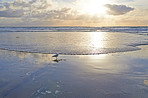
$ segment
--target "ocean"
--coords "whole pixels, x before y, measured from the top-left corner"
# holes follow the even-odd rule
[[[0,27],[0,49],[5,50],[15,51],[19,51],[33,53],[41,53],[52,54],[56,53],[70,55],[94,55],[110,53],[131,51],[140,50],[137,46],[143,45],[147,45],[148,43],[148,27]]]

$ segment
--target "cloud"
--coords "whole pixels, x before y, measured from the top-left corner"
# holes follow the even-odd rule
[[[52,25],[57,26],[75,25],[75,26],[79,25],[86,26],[84,25],[90,26],[95,25],[93,26],[99,25],[97,26],[108,25],[115,25],[116,23],[119,24],[123,25],[125,24],[129,25],[131,23],[136,24],[135,21],[135,20],[139,14],[140,16],[142,12],[137,12],[138,8],[132,13],[127,14],[129,15],[123,15],[129,12],[134,10],[134,8],[126,6],[127,5],[120,5],[120,3],[116,3],[119,5],[113,4],[107,4],[105,5],[108,10],[109,11],[107,11],[109,15],[120,15],[118,18],[116,17],[109,16],[109,17],[94,15],[89,15],[84,13],[80,13],[80,11],[78,7],[82,5],[75,5],[77,4],[76,0],[11,0],[7,1],[8,2],[4,2],[0,3],[0,27],[1,25],[5,25],[28,26],[47,26]],[[146,13],[148,12],[144,12],[143,15],[138,18],[140,22],[138,23],[144,23],[139,19],[143,20],[146,20],[147,18]],[[128,2],[132,2],[132,0],[120,0],[122,1],[121,4]],[[69,3],[73,1],[75,3],[71,4],[73,3]],[[82,0],[77,0],[78,1],[80,2]],[[144,19],[140,17],[145,17]],[[119,21],[122,20],[124,21]]]
[[[108,8],[107,13],[110,15],[122,15],[127,13],[133,10],[134,10],[134,8],[126,6],[127,5],[123,5],[109,4],[104,5]]]
[[[22,7],[26,8],[39,9],[45,9],[51,6],[50,2],[52,1],[48,0],[31,0],[27,1],[23,0],[16,0],[13,2],[13,6],[16,7]]]
[[[8,10],[0,11],[0,17],[5,17],[9,18],[18,17],[22,17],[24,15],[24,11],[22,10],[18,10],[6,9]]]
[[[58,10],[51,10],[47,11],[49,10],[45,11],[41,11],[43,12],[37,10],[33,11],[32,12],[30,15],[31,18],[35,18],[46,19],[66,19],[67,15],[69,15],[68,12],[69,14],[71,9],[69,8],[62,8]]]
[[[83,16],[78,13],[73,7],[67,5],[65,6],[61,6],[59,2],[59,0],[55,1],[51,0],[15,0],[11,2],[3,2],[2,7],[0,9],[0,17],[13,18],[20,18],[24,21],[35,21],[33,20],[42,21],[58,21],[69,20],[73,20],[78,19],[76,20],[84,19],[79,17]],[[61,0],[66,2],[69,1],[75,1],[73,0]],[[3,11],[2,9],[3,7]]]
[[[39,14],[43,12],[46,12],[51,5],[50,2],[50,0],[15,0],[12,2],[13,1],[9,2],[1,2],[0,9],[0,17],[14,18],[18,17],[16,18],[21,17],[26,17],[26,15],[27,15],[31,16],[33,13],[34,12],[41,12],[37,14]]]
[[[134,2],[134,0],[113,0],[116,1],[117,3],[121,3],[130,2]]]
[[[23,7],[24,8],[32,6],[30,5],[32,4],[28,4],[30,3],[26,1],[19,1],[15,0],[12,5],[15,7]]]
[[[15,0],[12,2],[3,2],[3,3],[0,7],[0,17],[11,18],[11,19],[13,18],[17,18],[22,19],[23,22],[28,22],[37,21],[41,22],[42,21],[55,21],[53,22],[58,21],[69,20],[73,20],[79,17],[77,13],[70,8],[68,7],[56,7],[55,9],[55,6],[57,6],[55,2],[53,2],[50,0]]]

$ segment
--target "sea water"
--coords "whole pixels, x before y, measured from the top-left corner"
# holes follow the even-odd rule
[[[56,53],[70,55],[87,55],[102,54],[119,52],[123,52],[139,50],[141,49],[136,46],[143,45],[147,45],[148,43],[148,27],[0,27],[0,49],[7,50],[15,51],[19,51],[32,53],[49,53],[51,54]]]

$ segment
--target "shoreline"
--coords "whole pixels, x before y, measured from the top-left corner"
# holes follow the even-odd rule
[[[148,46],[148,44],[143,44],[141,45],[135,45],[137,46],[133,45],[127,45],[130,46],[137,48],[138,49],[133,50],[135,49],[129,50],[117,51],[113,52],[103,53],[92,53],[80,54],[74,53],[76,54],[69,54],[63,53],[59,53],[57,54],[63,55],[98,55],[105,54],[118,53],[127,52],[138,51],[142,49],[138,47],[142,46],[146,46],[144,45]],[[17,52],[30,53],[44,54],[55,54],[57,53],[48,53],[34,52],[29,52],[31,51],[27,52],[29,51],[23,51],[15,50],[11,49],[13,50],[9,49],[0,48],[0,50],[8,51]]]
[[[138,51],[114,53],[97,55],[60,55],[58,59],[63,59],[58,62],[54,61],[54,58],[51,58],[52,54],[48,54],[26,53],[18,52],[1,50],[0,53],[0,83],[1,84],[0,97],[12,97],[21,96],[22,98],[31,97],[52,98],[57,97],[62,98],[69,97],[73,98],[78,97],[83,97],[88,98],[93,97],[97,97],[116,98],[120,97],[133,98],[137,98],[141,97],[143,98],[147,98],[148,94],[147,93],[148,87],[147,83],[148,79],[147,77],[148,73],[147,71],[148,55],[146,54],[148,51],[148,46],[140,46],[141,50]]]

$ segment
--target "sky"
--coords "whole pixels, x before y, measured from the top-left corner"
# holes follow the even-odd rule
[[[147,0],[0,0],[0,26],[11,26],[15,27],[22,26],[148,26],[148,4]]]

